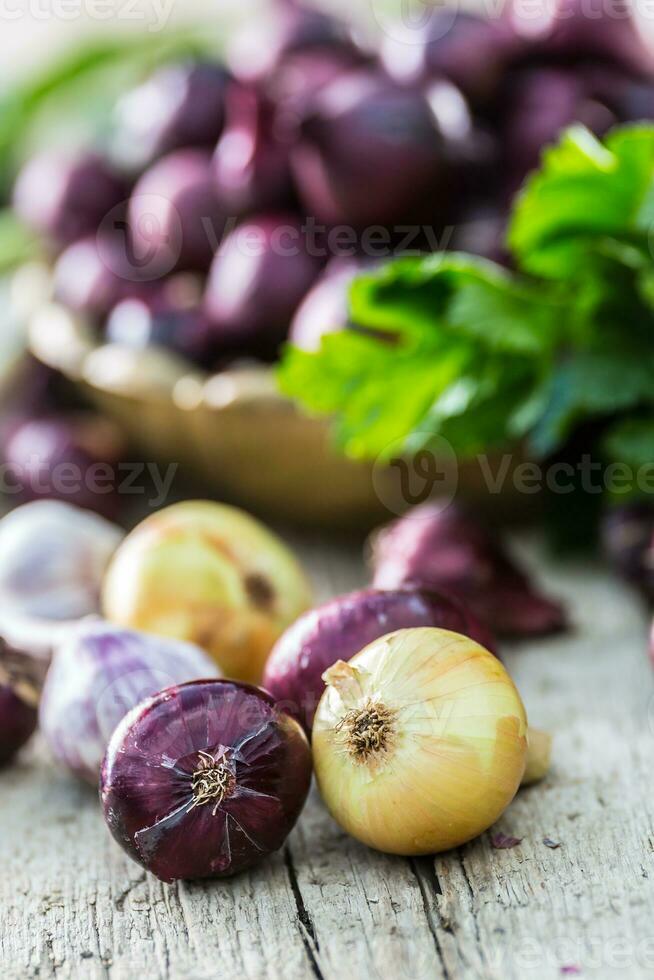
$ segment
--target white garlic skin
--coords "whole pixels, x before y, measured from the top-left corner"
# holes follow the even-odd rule
[[[112,624],[99,620],[80,624],[55,651],[46,679],[40,704],[39,723],[45,739],[58,762],[78,777],[96,786],[106,747],[117,725],[128,712],[143,700],[169,687],[195,680],[220,676],[217,667],[203,650],[191,644],[116,627]]]
[[[124,535],[122,529],[93,513],[63,502],[45,500],[31,502],[17,508],[0,520],[0,615],[58,621],[75,620],[99,612],[101,583],[109,561]]]

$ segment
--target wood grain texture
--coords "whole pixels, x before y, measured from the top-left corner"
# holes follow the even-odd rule
[[[506,658],[522,692],[532,722],[555,732],[555,767],[544,783],[521,792],[496,828],[524,839],[513,850],[493,850],[489,834],[451,854],[411,861],[376,854],[344,835],[326,814],[315,790],[285,848],[260,868],[230,882],[164,886],[126,859],[107,834],[94,795],[55,769],[39,739],[0,780],[0,978],[7,980],[26,978],[192,978],[289,978],[429,980],[555,978],[578,969],[585,978],[646,977],[654,974],[654,684],[646,653],[646,616],[633,595],[604,571],[587,565],[542,567],[538,549],[524,541],[521,549],[553,591],[567,597],[576,626],[569,636],[513,647]],[[365,582],[359,545],[304,541],[300,546],[322,598]],[[554,850],[543,843],[545,838],[561,845]]]

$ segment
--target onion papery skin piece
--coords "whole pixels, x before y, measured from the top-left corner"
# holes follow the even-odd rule
[[[200,681],[168,689],[138,706],[119,725],[108,747],[101,778],[101,797],[105,818],[113,836],[132,858],[163,881],[230,876],[247,868],[281,847],[302,809],[311,781],[311,756],[308,743],[298,723],[277,709],[271,696],[259,689],[233,681]],[[231,774],[225,795],[198,803],[192,781],[207,758],[222,760]]]
[[[512,800],[523,776],[527,755],[527,720],[520,696],[502,664],[473,640],[445,630],[423,628],[399,631],[375,641],[346,664],[340,662],[324,675],[328,685],[317,710],[313,731],[313,754],[317,780],[325,803],[340,826],[363,843],[385,852],[404,855],[430,854],[456,847],[479,835],[494,823]],[[382,706],[387,713],[382,748],[358,756],[355,723],[373,705]]]
[[[217,667],[204,651],[190,644],[116,627],[103,621],[81,625],[55,652],[42,694],[39,717],[41,729],[55,758],[74,775],[96,786],[107,745],[117,725],[127,713],[144,699],[174,684],[217,675]]]
[[[494,642],[488,630],[458,601],[443,593],[414,589],[383,590],[365,589],[339,597],[303,615],[283,635],[274,647],[266,664],[262,685],[273,694],[282,708],[296,717],[310,733],[315,711],[325,686],[321,675],[338,660],[347,661],[369,644],[393,630],[425,626],[446,628],[469,636],[488,649],[494,651]]]

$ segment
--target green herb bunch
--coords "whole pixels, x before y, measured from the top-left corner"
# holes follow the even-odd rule
[[[507,238],[515,272],[467,254],[447,253],[394,261],[355,280],[350,294],[351,322],[357,326],[324,336],[320,350],[314,353],[288,346],[279,371],[280,387],[312,413],[334,416],[336,440],[348,455],[361,458],[382,457],[402,444],[413,451],[436,435],[446,438],[460,455],[470,455],[522,443],[535,458],[556,455],[584,425],[594,432],[594,449],[604,458],[639,466],[654,461],[654,126],[642,125],[614,129],[602,143],[581,125],[567,130],[558,144],[544,152],[541,169],[530,178],[514,205]]]

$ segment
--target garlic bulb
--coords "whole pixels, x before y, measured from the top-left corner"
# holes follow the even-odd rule
[[[41,500],[28,503],[13,510],[0,520],[0,616],[22,617],[26,619],[68,621],[99,612],[101,582],[110,558],[124,535],[120,528],[94,513],[61,501]]]
[[[313,753],[317,780],[327,807],[340,825],[360,841],[382,851],[406,855],[429,854],[461,845],[487,829],[511,802],[521,782],[527,759],[527,719],[520,696],[502,664],[479,644],[461,635],[436,628],[418,628],[394,632],[370,644],[348,663],[338,662],[323,675],[327,688],[319,704],[313,728]]]

